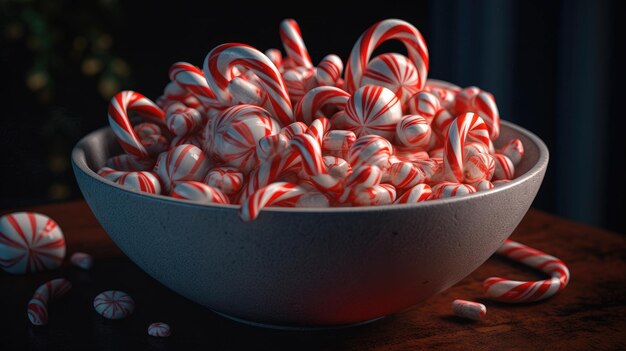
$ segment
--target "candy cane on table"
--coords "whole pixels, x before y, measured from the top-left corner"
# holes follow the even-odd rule
[[[418,77],[417,89],[420,90],[425,86],[429,63],[428,52],[425,42],[420,32],[411,24],[402,20],[394,19],[388,19],[376,23],[365,32],[361,36],[354,45],[347,63],[345,73],[346,89],[350,94],[359,88],[363,73],[374,50],[382,43],[386,41],[395,39],[401,41],[407,49],[409,59],[414,64],[417,69]]]
[[[513,303],[527,302],[543,300],[552,296],[566,287],[570,279],[570,273],[568,268],[563,261],[546,253],[511,240],[506,240],[503,244],[497,251],[497,253],[515,261],[519,262],[531,267],[538,269],[551,276],[551,278],[546,280],[532,281],[517,281],[496,277],[487,278],[483,283],[483,287],[485,295],[492,299],[504,302]]]
[[[263,187],[256,191],[247,199],[243,202],[239,213],[241,220],[248,222],[257,218],[262,208],[280,204],[280,205],[293,207],[301,196],[307,192],[305,189],[298,185],[284,182],[276,182]]]
[[[376,57],[368,63],[362,77],[360,85],[376,85],[385,87],[394,92],[401,102],[402,106],[413,96],[421,90],[418,87],[419,80],[417,70],[415,66],[406,56],[395,53],[385,53]]]
[[[324,117],[322,110],[327,107],[332,107],[340,111],[345,109],[347,103],[351,95],[339,88],[328,86],[323,86],[312,89],[306,93],[296,105],[294,109],[294,116],[298,121],[302,121],[309,126],[315,118]]]
[[[165,114],[155,103],[142,95],[133,91],[123,91],[116,94],[111,100],[108,109],[108,119],[112,130],[121,146],[125,152],[143,159],[150,158],[150,155],[138,137],[131,124],[129,118],[129,112],[134,112],[144,119],[154,124],[165,126]]]
[[[287,55],[297,67],[313,68],[313,65],[311,59],[303,40],[299,26],[295,20],[291,19],[285,19],[280,23],[279,32],[282,43]]]
[[[265,106],[284,126],[294,122],[291,102],[283,79],[277,68],[263,53],[248,45],[235,43],[227,43],[219,46],[210,51],[204,60],[203,69],[208,85],[223,105],[232,105],[232,98],[227,89],[230,82],[233,78],[233,67],[242,66],[253,72],[259,79],[259,83],[267,95],[267,102]]]
[[[335,86],[340,78],[343,71],[343,63],[340,57],[333,54],[331,54],[324,57],[320,62],[316,68],[315,73],[316,82],[320,86]]]
[[[322,155],[320,142],[313,136],[309,134],[301,134],[293,137],[290,141],[292,148],[298,152],[302,159],[302,167],[304,171],[310,178],[316,187],[324,192],[339,193],[343,190],[343,179],[335,177],[329,174]]]
[[[65,295],[71,289],[72,285],[68,280],[61,278],[48,281],[37,288],[27,307],[27,315],[30,322],[34,325],[40,326],[48,323],[48,303]]]
[[[460,183],[464,183],[464,157],[463,153],[465,144],[467,138],[471,138],[476,141],[488,145],[490,141],[487,127],[483,120],[476,113],[464,113],[455,119],[448,130],[447,137],[444,147],[443,170],[443,180]]]
[[[178,181],[174,183],[170,196],[176,198],[211,203],[228,204],[230,203],[229,198],[217,188],[212,187],[204,183],[196,181]]]
[[[364,135],[373,134],[379,135],[388,139],[392,140],[396,131],[396,126],[402,117],[402,106],[397,96],[390,90],[382,86],[366,85],[355,91],[346,104],[345,113],[346,117],[343,121],[343,129],[353,131],[359,137]]]
[[[169,70],[169,78],[184,89],[188,91],[192,94],[206,107],[214,107],[222,105],[214,93],[209,86],[203,73],[197,66],[184,62],[175,62]]]
[[[397,204],[415,203],[424,201],[428,200],[432,193],[431,187],[427,184],[417,184],[406,191],[400,196],[396,199],[394,203]]]

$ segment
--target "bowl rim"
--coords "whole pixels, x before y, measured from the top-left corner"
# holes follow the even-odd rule
[[[483,197],[510,189],[517,186],[536,175],[546,168],[549,160],[549,152],[547,146],[538,136],[526,129],[513,123],[501,120],[501,124],[528,138],[537,146],[539,153],[537,162],[525,173],[507,183],[489,190],[474,193],[462,196],[425,201],[416,203],[346,207],[265,207],[260,211],[291,213],[335,213],[358,212],[375,212],[399,210],[451,204],[476,198]],[[75,169],[78,169],[88,176],[106,185],[139,197],[149,200],[157,200],[183,206],[200,207],[237,211],[242,207],[237,204],[220,204],[173,198],[169,196],[144,193],[121,185],[100,176],[87,165],[86,158],[82,145],[96,134],[101,134],[111,129],[108,125],[91,132],[79,140],[72,150],[71,161]]]

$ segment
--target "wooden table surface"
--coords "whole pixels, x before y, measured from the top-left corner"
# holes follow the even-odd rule
[[[529,212],[511,238],[545,251],[564,260],[572,272],[572,278],[567,288],[549,300],[521,305],[510,305],[482,300],[481,282],[487,277],[496,275],[518,279],[536,279],[542,276],[535,271],[496,257],[490,259],[472,274],[450,289],[408,310],[364,326],[330,331],[279,331],[253,327],[230,321],[172,292],[143,272],[121,253],[105,233],[83,201],[37,207],[30,209],[48,215],[57,221],[65,233],[69,256],[72,252],[83,251],[92,254],[96,260],[92,271],[83,271],[70,265],[68,259],[60,269],[50,272],[16,276],[0,271],[0,350],[25,349],[44,350],[88,349],[111,350],[180,350],[199,349],[222,350],[415,350],[420,349],[455,350],[505,350],[513,349],[536,350],[588,350],[593,349],[626,350],[626,237],[622,235],[569,221],[535,210]],[[50,305],[49,326],[35,328],[27,321],[26,305],[35,289],[46,280],[64,276],[74,284],[68,296]],[[110,289],[127,291],[137,302],[135,313],[125,320],[109,321],[98,316],[92,306],[93,299],[99,292]],[[450,303],[457,298],[481,301],[488,307],[487,317],[479,322],[462,320],[451,315]],[[172,325],[173,335],[165,340],[147,336],[147,326],[154,321],[163,321]]]

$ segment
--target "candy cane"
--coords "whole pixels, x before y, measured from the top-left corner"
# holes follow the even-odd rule
[[[229,195],[237,193],[242,187],[244,180],[244,176],[242,172],[235,168],[229,167],[216,167],[209,171],[204,181],[209,186],[219,189],[225,194]]]
[[[339,157],[345,159],[347,158],[350,149],[357,139],[355,134],[351,131],[339,130],[330,130],[324,137],[322,144],[323,153],[327,155]]]
[[[320,62],[316,68],[315,73],[316,82],[321,86],[336,86],[337,82],[340,78],[343,71],[343,63],[340,57],[333,54],[331,54],[324,57]]]
[[[280,70],[281,68],[283,63],[283,59],[282,54],[278,49],[273,48],[265,51],[264,53],[276,67]]]
[[[421,90],[426,82],[429,64],[428,51],[424,40],[421,34],[414,26],[407,22],[396,19],[386,19],[375,24],[362,34],[353,47],[346,67],[345,78],[347,91],[351,93],[357,90],[361,82],[361,78],[371,56],[375,49],[382,43],[386,41],[395,39],[401,41],[407,49],[409,59],[414,64],[417,69],[418,77],[417,89]]]
[[[413,187],[419,183],[424,182],[425,175],[421,168],[410,162],[398,162],[391,165],[391,166],[387,172],[389,177],[389,183],[393,185],[398,189],[405,189]]]
[[[134,112],[147,121],[165,126],[165,115],[161,109],[150,100],[140,94],[133,91],[123,91],[116,94],[111,100],[108,109],[108,118],[110,126],[118,141],[126,153],[145,159],[150,157],[148,152],[141,142],[130,123],[128,112]]]
[[[330,128],[330,120],[326,118],[322,117],[317,119],[312,122],[307,130],[306,134],[313,136],[320,145],[322,145],[325,135],[329,132]]]
[[[413,96],[419,92],[420,88],[418,87],[419,81],[418,73],[414,64],[405,56],[395,53],[386,53],[378,56],[369,62],[363,74],[360,85],[376,85],[385,87],[394,92],[401,102],[402,106]]]
[[[297,67],[313,68],[313,65],[303,40],[299,26],[295,20],[291,19],[285,19],[280,24],[279,32],[282,43],[287,55]]]
[[[291,139],[294,135],[306,133],[308,127],[305,123],[301,122],[295,122],[286,126],[281,129],[280,133],[284,135],[289,139]]]
[[[427,184],[417,184],[406,191],[399,197],[398,197],[394,203],[397,204],[415,203],[424,201],[428,200],[432,193],[431,187]]]
[[[493,156],[495,163],[495,168],[493,176],[493,180],[510,180],[514,178],[515,170],[514,164],[508,157],[504,155],[496,152]]]
[[[474,183],[478,182],[482,180],[491,180],[494,174],[496,166],[496,163],[493,156],[484,153],[480,153],[471,156],[465,161],[464,166],[464,178],[466,182],[470,183]]]
[[[390,90],[381,86],[366,85],[358,89],[348,101],[345,110],[346,118],[343,123],[346,129],[354,132],[358,137],[363,135],[374,134],[379,135],[388,139],[393,139],[396,130],[396,126],[402,117],[402,108],[399,98]]]
[[[375,165],[382,169],[386,169],[390,166],[389,159],[393,151],[393,145],[386,139],[377,135],[366,135],[357,139],[348,152],[348,160],[354,169],[364,164]]]
[[[170,195],[175,198],[212,203],[229,204],[230,202],[227,196],[218,189],[197,181],[179,181],[174,183],[174,185]]]
[[[322,111],[324,108],[331,107],[339,111],[344,110],[351,95],[339,88],[328,86],[314,88],[308,91],[296,105],[294,113],[296,119],[310,125],[314,119],[325,116]]]
[[[308,134],[301,134],[293,137],[290,141],[292,148],[299,153],[302,159],[302,166],[305,172],[310,178],[313,183],[322,191],[333,193],[340,193],[343,189],[343,180],[332,176],[328,173],[328,169],[324,163],[320,143],[316,138]]]
[[[205,58],[203,68],[207,83],[223,105],[232,105],[232,98],[229,94],[227,88],[233,77],[233,68],[238,65],[247,68],[259,78],[259,83],[268,96],[268,103],[265,107],[284,125],[294,122],[291,103],[283,79],[274,64],[265,55],[254,48],[244,44],[228,43],[214,48]]]
[[[184,62],[178,62],[173,64],[169,70],[169,76],[171,80],[175,82],[181,87],[192,94],[206,107],[213,107],[222,105],[212,90],[211,90],[203,73],[199,68],[191,64]]]
[[[166,121],[168,129],[175,135],[180,136],[186,135],[197,131],[201,127],[202,119],[200,112],[195,109],[187,107],[181,103],[174,103],[169,106],[166,111]]]
[[[477,114],[471,113],[464,113],[455,119],[448,130],[448,136],[444,148],[444,159],[443,180],[460,183],[464,182],[464,170],[463,161],[464,157],[463,153],[466,140],[469,137],[488,146],[490,141],[487,126]]]
[[[302,195],[306,193],[306,190],[298,185],[284,182],[277,182],[268,185],[256,191],[246,200],[242,204],[239,214],[241,219],[246,222],[252,221],[258,217],[259,213],[262,208],[280,204],[286,206],[294,206]]]
[[[27,307],[27,315],[30,322],[34,325],[40,326],[48,324],[48,306],[49,302],[53,301],[65,295],[71,289],[72,285],[68,280],[61,278],[48,281],[37,288]]]
[[[464,89],[456,95],[454,109],[457,114],[468,112],[473,112],[479,114],[488,127],[491,139],[495,139],[498,137],[500,130],[500,118],[498,109],[493,95],[476,87],[469,87]]]
[[[295,168],[300,164],[301,160],[299,153],[291,151],[283,154],[278,154],[269,160],[260,164],[260,166],[250,172],[247,182],[239,196],[240,201],[241,200],[247,199],[251,194],[265,186],[276,181],[290,169]]]
[[[437,113],[443,108],[441,105],[440,99],[432,93],[424,91],[422,91],[414,95],[407,101],[406,110],[411,114],[417,114],[421,116],[427,120],[428,124],[430,124],[434,118]]]
[[[445,81],[432,79],[427,79],[426,84],[424,87],[424,91],[429,92],[437,96],[443,108],[449,109],[454,107],[456,95],[462,90],[459,86]]]
[[[472,186],[468,184],[462,184],[450,182],[441,182],[433,186],[432,189],[431,199],[440,199],[444,198],[462,196],[477,192],[476,189]]]
[[[515,167],[520,162],[524,155],[524,148],[522,142],[516,138],[511,140],[502,147],[499,151],[501,153],[508,157],[512,162]]]
[[[513,260],[542,271],[551,276],[551,279],[535,281],[517,281],[496,277],[487,278],[483,283],[483,288],[486,296],[496,300],[511,303],[529,302],[542,300],[550,297],[566,287],[570,278],[570,273],[568,267],[559,259],[543,252],[511,240],[506,240],[502,246],[498,249],[497,253]]]

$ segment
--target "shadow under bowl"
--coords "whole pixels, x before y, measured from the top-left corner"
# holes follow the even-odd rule
[[[238,206],[199,203],[133,191],[96,175],[109,157],[122,153],[111,130],[105,127],[84,137],[72,151],[72,165],[80,188],[93,213],[111,238],[132,261],[162,284],[193,301],[231,318],[258,325],[293,328],[337,327],[369,321],[406,309],[448,288],[468,275],[489,258],[517,226],[529,208],[542,182],[549,159],[547,147],[537,136],[514,124],[503,122],[496,147],[513,138],[519,138],[525,146],[525,156],[516,169],[516,179],[495,189],[461,197],[429,201],[416,204],[342,208],[270,208],[262,210],[258,219],[247,224],[238,218]]]

